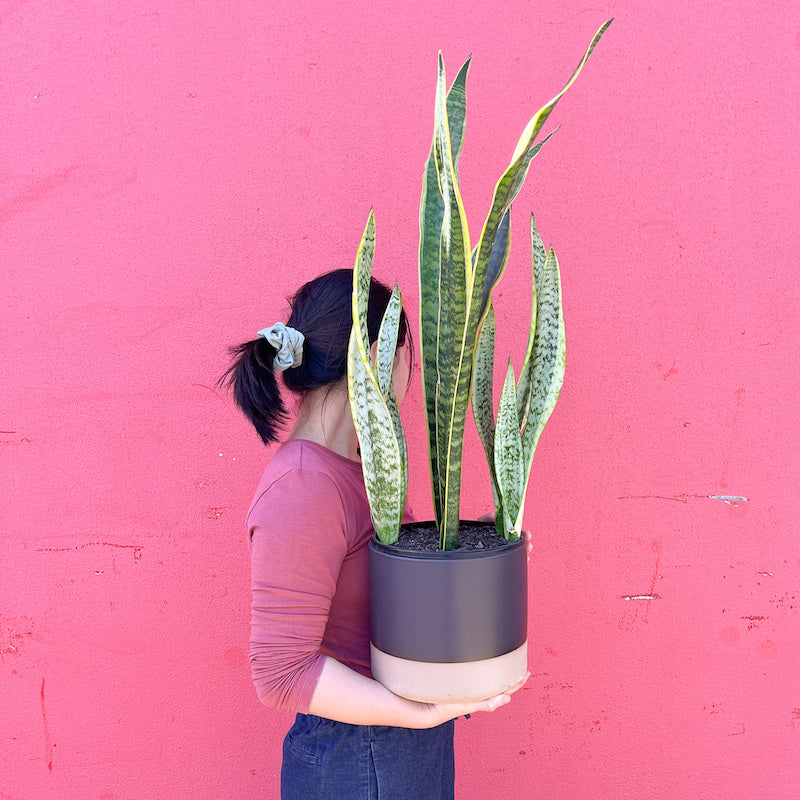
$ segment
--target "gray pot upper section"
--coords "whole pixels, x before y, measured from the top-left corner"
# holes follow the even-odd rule
[[[524,540],[496,550],[459,552],[412,553],[383,545],[373,539],[370,545],[370,587],[372,643],[381,650],[397,657],[418,661],[450,663],[488,659],[511,652],[523,644],[527,637],[527,561]]]

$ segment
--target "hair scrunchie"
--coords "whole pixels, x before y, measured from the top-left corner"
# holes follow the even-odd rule
[[[266,339],[277,351],[273,363],[274,368],[281,372],[289,368],[299,366],[303,359],[303,347],[305,339],[304,335],[295,329],[278,322],[271,327],[258,331],[257,336]]]

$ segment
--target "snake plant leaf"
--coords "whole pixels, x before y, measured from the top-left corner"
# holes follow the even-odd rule
[[[512,161],[516,162],[528,150],[544,124],[561,98],[572,85],[578,76],[605,32],[612,22],[613,18],[603,23],[594,36],[590,44],[575,70],[567,82],[558,94],[542,108],[538,112],[530,121],[524,130],[515,150]]]
[[[499,533],[503,534],[506,529],[504,524],[501,501],[494,464],[495,426],[493,407],[493,380],[495,333],[495,316],[491,303],[477,342],[472,389],[472,402],[473,416],[484,450],[489,468],[495,509],[495,520]]]
[[[450,134],[451,150],[454,168],[457,174],[458,161],[462,153],[466,119],[466,80],[471,60],[471,56],[460,68],[446,96],[446,105],[448,124]]]
[[[546,256],[544,245],[536,227],[534,217],[531,213],[532,276],[532,292],[531,319],[527,346],[519,381],[517,387],[517,395],[518,411],[520,427],[524,428],[527,419],[530,406],[531,390],[531,362],[535,339],[537,312],[537,294],[536,276],[541,275]]]
[[[537,294],[537,314],[533,348],[533,356],[528,365],[528,379],[530,383],[530,404],[522,436],[522,444],[526,475],[526,490],[535,451],[544,426],[550,418],[563,384],[566,358],[566,345],[559,270],[556,256],[552,248],[548,253],[536,276]]]
[[[425,289],[429,282],[434,286],[440,285],[440,235],[444,212],[444,204],[440,190],[434,145],[432,145],[424,172],[420,209],[420,239],[419,254],[420,276],[420,320],[439,320],[439,297],[437,291]],[[445,476],[439,467],[438,432],[438,421],[436,413],[437,353],[434,343],[427,347],[424,334],[420,344],[421,369],[428,433],[428,444],[432,483],[432,490],[435,518],[440,521],[442,515],[441,489],[445,484]],[[458,73],[447,95],[445,103],[447,121],[450,137],[450,150],[453,163],[453,172],[457,177],[457,163],[463,144],[466,110],[466,79],[470,63],[468,59]],[[439,62],[439,79],[444,80],[444,69],[440,53]]]
[[[518,421],[514,370],[509,362],[499,405],[494,451],[494,465],[503,508],[504,528],[507,538],[519,538],[521,523],[517,519],[521,514],[524,499],[525,475],[522,443]]]
[[[393,388],[390,384],[388,395],[385,398],[386,405],[390,415],[400,455],[400,493],[398,497],[402,501],[399,506],[400,520],[401,521],[406,502],[408,481],[408,456],[407,443],[399,410]]]
[[[353,323],[348,349],[348,392],[354,423],[360,446],[363,474],[375,531],[381,541],[390,544],[397,540],[405,502],[407,487],[401,450],[392,414],[381,391],[376,373],[372,363],[367,324],[367,312],[375,237],[374,217],[371,211],[358,251],[353,278]]]
[[[393,425],[401,456],[401,482],[403,486],[407,486],[407,445],[394,391],[392,380],[400,318],[402,309],[402,297],[398,285],[395,284],[380,327],[377,341],[376,366],[379,388],[385,400]]]
[[[367,314],[375,245],[375,224],[374,213],[371,208],[368,218],[357,252],[353,276],[352,310],[353,326],[357,334],[357,345],[363,350],[371,374],[372,372],[372,362],[369,353],[370,347],[367,322]]]
[[[492,289],[497,285],[505,270],[510,252],[510,207],[503,216],[495,236],[483,284],[483,291],[480,303],[482,320],[486,314],[486,310],[490,302]],[[479,248],[475,247],[473,261],[476,261]]]
[[[353,329],[348,348],[348,390],[354,422],[359,441],[363,475],[371,512],[373,527],[380,541],[386,544],[392,544],[397,540],[405,501],[403,489],[403,473],[401,456],[391,415],[367,366],[358,342],[358,335]]]
[[[479,336],[475,359],[472,392],[472,403],[473,415],[479,435],[488,459],[493,462],[495,422],[493,408],[493,380],[494,358],[495,332],[496,325],[493,307],[491,305]],[[494,471],[492,466],[491,471],[494,485]]]
[[[457,547],[460,489],[465,416],[471,397],[483,427],[491,427],[491,402],[486,413],[486,385],[472,386],[486,370],[486,357],[476,373],[476,351],[486,346],[480,341],[491,306],[491,295],[506,266],[508,255],[510,206],[522,187],[531,162],[552,133],[537,143],[536,139],[558,101],[572,85],[611,21],[601,26],[567,84],[527,125],[507,168],[496,185],[490,208],[474,253],[470,254],[470,239],[459,188],[457,164],[462,147],[466,112],[466,63],[447,93],[443,60],[439,53],[433,142],[424,173],[420,211],[420,244],[419,255],[422,379],[425,404],[434,509],[442,550]],[[503,517],[506,530],[519,530],[527,482],[525,470],[548,412],[549,394],[538,400],[545,383],[545,364],[535,352],[538,345],[543,312],[537,299],[531,328],[534,332],[526,353],[526,368],[519,399],[513,375],[505,381],[494,437],[493,458],[498,504],[507,510]],[[526,450],[520,430],[528,437]],[[512,449],[522,454],[515,462]]]
[[[438,258],[433,264],[420,262],[420,290],[423,304],[436,311],[434,316],[422,315],[421,334],[426,405],[431,405],[436,424],[430,445],[436,452],[437,473],[432,479],[439,484],[439,504],[437,522],[442,550],[457,547],[462,452],[466,411],[469,401],[469,385],[472,370],[471,351],[466,359],[465,336],[472,284],[472,271],[468,228],[453,161],[446,105],[444,65],[440,54],[436,99],[433,150],[442,208],[441,228],[423,231],[423,237],[435,236],[439,239]],[[470,351],[474,346],[474,336],[470,344]]]
[[[398,286],[396,282],[381,323],[377,340],[376,367],[379,387],[382,394],[386,398],[391,383],[402,304],[402,297]]]
[[[492,203],[483,228],[478,247],[478,256],[475,263],[475,283],[480,285],[482,293],[495,238],[502,218],[519,192],[526,176],[532,159],[539,151],[541,146],[554,134],[550,134],[536,146],[534,142],[542,127],[560,99],[573,84],[604,33],[613,20],[608,20],[598,30],[574,72],[560,92],[531,119],[520,138],[513,154],[511,163],[496,185]],[[473,307],[470,327],[476,336],[486,310],[483,306],[479,306],[473,296]]]

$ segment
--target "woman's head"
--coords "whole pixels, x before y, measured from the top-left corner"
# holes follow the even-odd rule
[[[352,323],[352,308],[351,304],[353,273],[351,269],[340,269],[322,275],[304,284],[290,300],[291,314],[285,325],[300,332],[304,338],[301,363],[282,371],[284,386],[301,396],[324,386],[330,386],[342,380],[346,374],[348,345]],[[235,401],[250,420],[266,445],[277,439],[278,430],[286,418],[286,411],[276,382],[274,360],[277,350],[266,338],[259,337],[231,349],[234,361],[221,380],[222,384],[232,387]],[[372,278],[368,307],[367,322],[370,342],[376,341],[382,319],[391,295],[389,288]],[[397,346],[412,345],[408,321],[404,311],[401,315]]]

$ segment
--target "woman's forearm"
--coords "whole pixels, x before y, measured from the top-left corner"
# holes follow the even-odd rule
[[[360,674],[331,658],[327,657],[309,707],[311,714],[347,723],[363,725],[382,725],[412,728],[426,728],[433,727],[461,715],[483,711],[492,711],[510,701],[510,694],[521,686],[514,687],[507,693],[482,701],[471,703],[433,704],[415,702],[395,695],[376,681]]]

